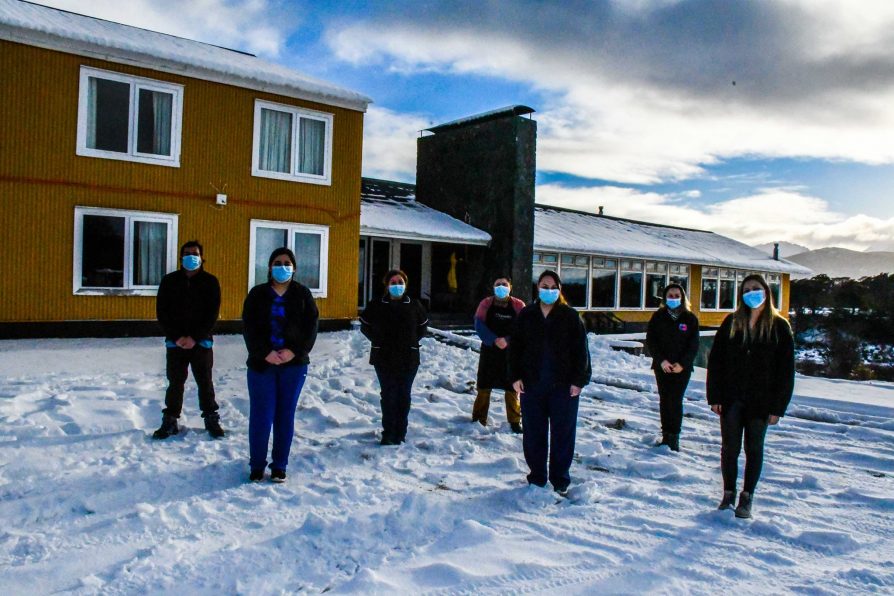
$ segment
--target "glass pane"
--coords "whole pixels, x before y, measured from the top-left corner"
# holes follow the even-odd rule
[[[703,271],[703,276],[706,277],[717,277],[719,272],[717,268],[705,268]]]
[[[95,149],[128,153],[128,139],[130,96],[130,85],[126,83],[92,77],[88,77],[87,147]]]
[[[658,308],[661,304],[663,292],[666,283],[666,278],[664,274],[647,274],[646,291],[646,307],[651,308]]]
[[[553,254],[546,254],[544,255],[543,256],[543,262],[549,264],[554,264],[558,263],[558,259],[557,255]]]
[[[603,258],[595,257],[592,258],[592,263],[593,267],[604,267],[605,262]]]
[[[539,262],[542,260],[542,256],[541,253],[536,252],[534,253],[533,254],[533,262]]]
[[[124,254],[125,218],[96,215],[84,215],[82,222],[83,237],[82,252],[82,273],[81,286],[86,287],[124,288]]]
[[[568,302],[571,306],[585,308],[587,299],[587,292],[588,270],[584,268],[564,268],[562,274],[562,292]]]
[[[639,273],[622,273],[620,280],[620,306],[623,308],[639,308],[642,306],[643,274]]]
[[[358,307],[363,307],[365,304],[365,273],[367,261],[366,252],[367,243],[366,239],[361,238],[359,241],[359,250],[358,283]]]
[[[734,280],[727,280],[725,279],[720,281],[719,292],[719,309],[733,309],[735,306],[735,284]]]
[[[604,262],[604,267],[612,269],[616,269],[617,265],[617,261],[616,260],[606,259]]]
[[[258,227],[256,228],[255,243],[255,256],[253,284],[255,285],[268,282],[268,264],[270,256],[275,249],[286,246],[287,238],[287,231],[283,229]]]
[[[303,118],[299,118],[299,159],[298,170],[302,173],[322,176],[324,173],[325,121]]]
[[[562,265],[573,265],[574,263],[574,256],[572,255],[562,255],[561,257],[561,261]]]
[[[574,261],[575,265],[579,266],[583,266],[585,267],[589,265],[589,257],[585,256],[575,256],[575,260]]]
[[[537,283],[540,275],[545,271],[552,268],[544,265],[534,265],[532,268],[532,295],[535,299],[538,295]]]
[[[161,222],[155,222],[135,221],[134,225],[133,238],[133,284],[139,286],[158,286],[162,278],[167,272],[167,248],[168,224]]]
[[[311,289],[320,289],[321,271],[321,234],[295,232],[294,237],[294,246],[293,251],[297,259],[295,280]]]
[[[716,309],[717,293],[717,280],[713,279],[702,279],[701,307],[703,309]]]
[[[669,275],[669,283],[676,283],[683,287],[687,294],[689,294],[689,280],[688,276],[684,275]]]
[[[781,284],[777,281],[776,281],[769,284],[771,291],[771,296],[773,301],[773,305],[777,308],[781,308]]]
[[[595,269],[592,274],[591,297],[591,307],[596,308],[615,308],[615,295],[617,274],[615,270]]]
[[[259,148],[259,170],[287,173],[291,173],[292,137],[292,113],[283,112],[262,108],[261,113]]]
[[[137,144],[137,152],[142,153],[169,156],[171,155],[171,141],[173,94],[145,89],[139,89]]]

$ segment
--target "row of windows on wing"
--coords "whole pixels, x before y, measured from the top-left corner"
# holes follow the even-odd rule
[[[184,86],[85,67],[81,68],[78,138],[78,154],[174,166],[179,166],[183,95]],[[264,101],[255,100],[253,140],[253,175],[325,183],[329,182],[332,114]]]
[[[156,289],[165,274],[178,268],[177,215],[171,214],[77,207],[75,213],[74,292],[79,293],[110,290],[151,291]],[[249,287],[267,280],[268,258],[274,249],[285,246],[293,250],[298,260],[295,279],[306,286],[317,296],[325,296],[327,283],[328,226],[280,222],[250,221]]]
[[[551,269],[558,271],[563,283],[563,294],[572,306],[585,309],[643,309],[656,308],[661,305],[663,289],[670,283],[678,283],[690,294],[690,267],[684,264],[626,259],[618,259],[588,255],[558,254],[534,252],[532,280],[535,285],[539,276],[543,271]],[[750,271],[705,267],[702,271],[702,283],[699,305],[702,310],[732,310],[736,308],[738,285]],[[773,291],[774,303],[778,306],[781,302],[781,278],[779,274],[761,273]]]

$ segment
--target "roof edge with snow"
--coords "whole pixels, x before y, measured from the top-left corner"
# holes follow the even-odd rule
[[[263,60],[247,53],[197,41],[18,0],[1,0],[0,7],[0,40],[26,45],[213,82],[364,112],[373,100],[362,94],[303,74],[298,71]],[[121,33],[118,40],[110,33]]]

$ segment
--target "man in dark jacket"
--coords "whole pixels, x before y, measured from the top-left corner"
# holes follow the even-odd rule
[[[165,275],[160,284],[156,302],[157,318],[165,335],[166,353],[166,371],[169,384],[165,398],[165,407],[161,426],[152,436],[157,439],[164,439],[179,432],[178,421],[182,409],[184,386],[190,366],[198,388],[199,403],[206,429],[213,438],[221,438],[225,434],[220,425],[212,378],[213,356],[211,331],[218,317],[220,306],[220,287],[217,278],[203,269],[203,249],[198,241],[193,240],[185,243],[180,249],[181,269]]]

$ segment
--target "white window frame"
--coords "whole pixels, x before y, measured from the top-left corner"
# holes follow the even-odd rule
[[[84,66],[81,65],[79,89],[76,155],[175,167],[180,167],[180,155],[182,124],[183,85]],[[89,77],[104,79],[129,84],[130,88],[130,97],[128,131],[128,152],[123,152],[95,149],[87,146],[88,101]],[[171,123],[171,156],[140,153],[137,150],[138,93],[140,89],[164,92],[173,94]]]
[[[579,271],[586,271],[585,294],[585,301],[583,305],[572,305],[574,308],[588,310],[591,302],[590,291],[592,281],[591,264],[591,259],[589,255],[581,253],[561,253],[558,255],[557,268],[557,272],[564,281],[565,274],[563,269],[567,268]],[[579,258],[587,258],[587,265],[571,264],[562,264],[563,257],[571,257],[575,261]]]
[[[320,247],[320,287],[308,289],[315,298],[326,298],[328,289],[329,226],[323,225],[263,220],[250,220],[250,236],[248,270],[248,290],[256,285],[253,278],[255,270],[256,252],[256,232],[258,227],[286,230],[287,247],[294,252],[294,233],[317,234],[321,236]],[[295,258],[301,258],[297,254]]]
[[[74,295],[136,295],[157,296],[158,286],[137,285],[133,283],[133,227],[134,221],[166,223],[168,227],[166,269],[168,273],[177,269],[178,256],[178,230],[179,216],[174,214],[76,206],[74,210],[74,232],[72,289]],[[83,215],[118,217],[125,219],[125,228],[123,254],[124,265],[123,287],[85,287],[81,285],[83,258]]]
[[[252,176],[323,185],[331,185],[332,170],[332,147],[334,114],[256,99],[254,111],[252,156]],[[261,113],[262,109],[291,113],[292,117],[292,136],[290,173],[263,170],[259,168]],[[300,118],[314,119],[325,122],[326,129],[324,145],[324,152],[323,175],[317,175],[298,172],[298,161],[300,157],[299,136]]]
[[[588,310],[606,312],[615,312],[621,310],[619,305],[620,297],[620,276],[619,271],[620,263],[620,259],[612,256],[596,255],[590,255],[590,272],[588,302]],[[593,306],[592,294],[593,280],[593,274],[594,270],[607,271],[611,271],[612,269],[599,266],[595,264],[595,259],[615,261],[614,271],[615,275],[614,294],[614,306],[608,307],[598,306],[600,307]]]
[[[621,311],[636,311],[653,310],[645,308],[646,274],[645,260],[635,258],[617,258],[618,273],[617,280],[617,289],[616,310]],[[640,307],[621,306],[620,302],[621,294],[621,276],[625,273],[639,273],[641,278],[640,285]],[[621,268],[622,261],[637,262],[641,264],[639,272],[632,268],[627,269]]]

